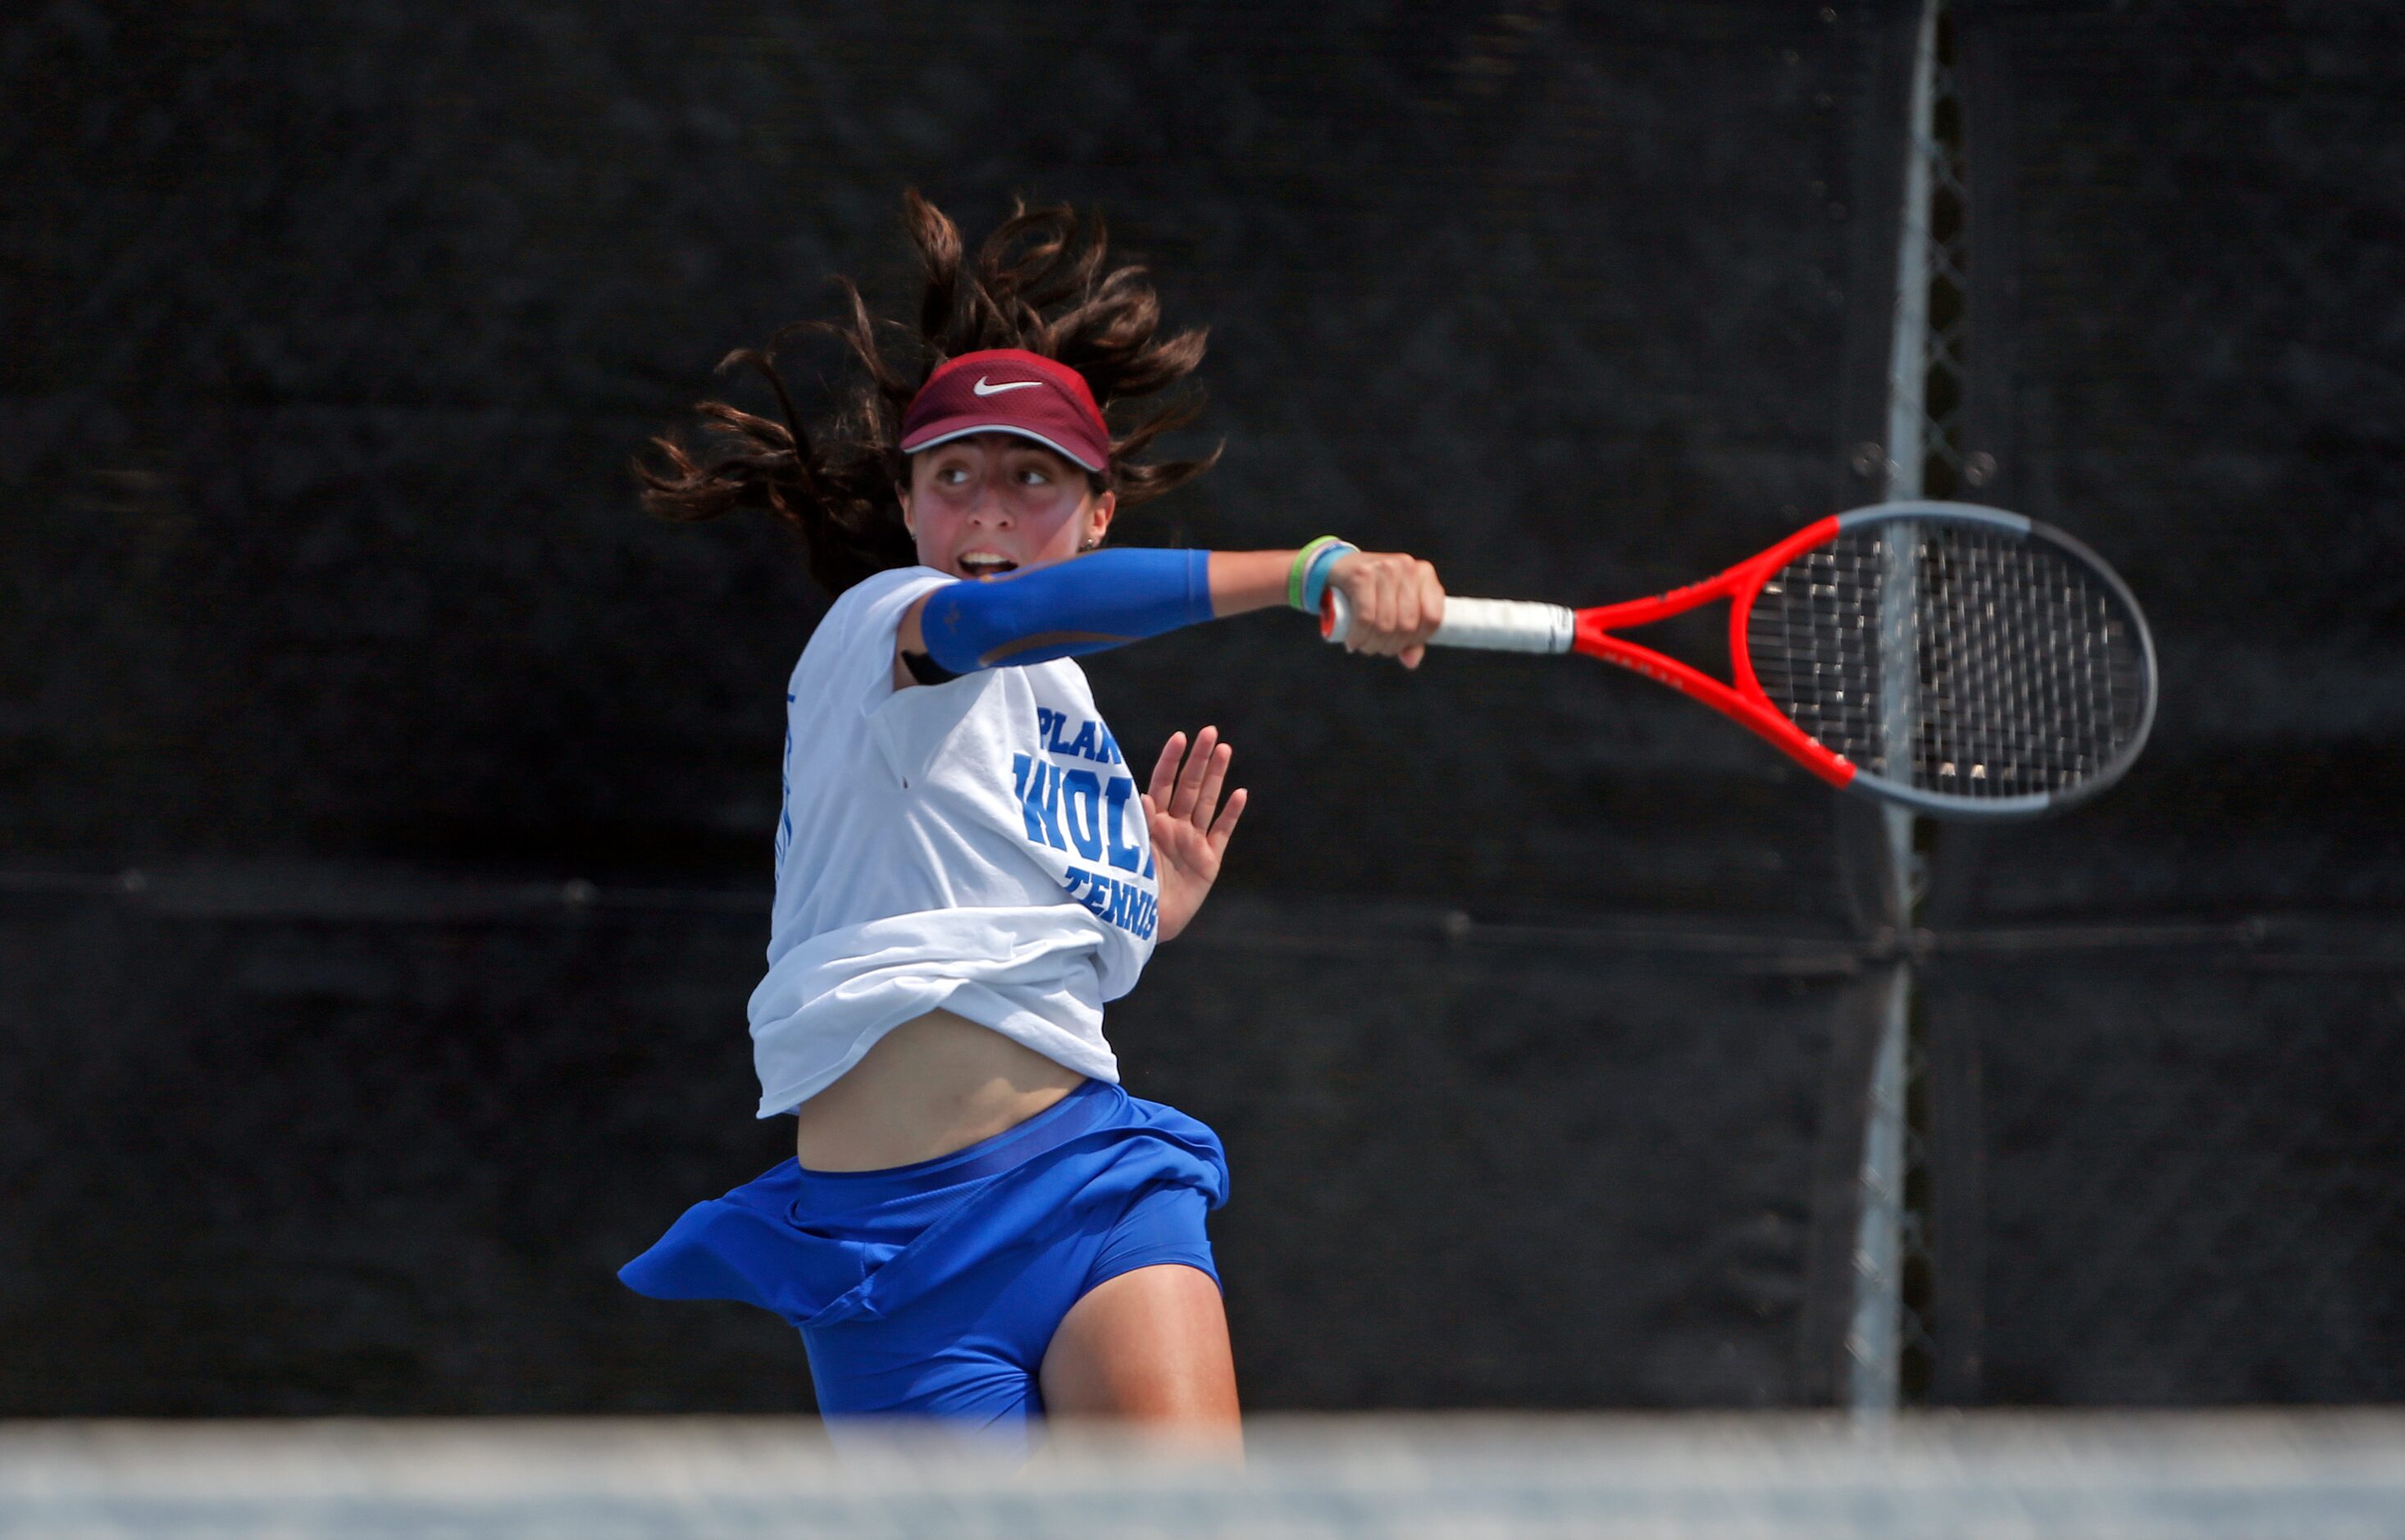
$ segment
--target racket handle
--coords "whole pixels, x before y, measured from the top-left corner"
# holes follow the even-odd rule
[[[1576,631],[1576,614],[1568,608],[1540,602],[1449,597],[1445,599],[1444,618],[1429,640],[1430,644],[1458,648],[1559,655],[1570,651]],[[1330,586],[1323,602],[1321,628],[1325,639],[1341,643],[1349,632],[1350,607],[1343,593]]]

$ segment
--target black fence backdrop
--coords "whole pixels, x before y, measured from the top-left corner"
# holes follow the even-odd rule
[[[1456,589],[1590,602],[1683,582],[1878,489],[1850,462],[1881,421],[1911,6],[1843,6],[551,7],[53,7],[6,24],[0,450],[0,1414],[784,1409],[809,1405],[798,1344],[764,1314],[638,1300],[610,1275],[682,1208],[781,1157],[783,1125],[754,1123],[741,1006],[760,967],[783,677],[823,604],[773,530],[645,524],[625,462],[705,391],[719,355],[829,306],[831,272],[906,293],[896,207],[910,184],[980,229],[1018,192],[1098,207],[1157,272],[1172,318],[1209,324],[1217,472],[1124,526],[1129,540],[1271,546],[1329,530],[1431,556]],[[1257,1406],[1787,1405],[1835,1393],[1869,1007],[1892,957],[1918,953],[1941,1073],[1935,1324],[1954,1400],[2367,1399],[2398,1395],[2397,1099],[2404,865],[2381,792],[2399,752],[2398,387],[2398,27],[2370,9],[1987,5],[1962,13],[1973,196],[1972,431],[2003,469],[1993,499],[2076,530],[2124,569],[2154,615],[2168,681],[2159,741],[2125,789],[2059,826],[1939,841],[1925,928],[1899,939],[1877,903],[1867,824],[1741,732],[1631,678],[1528,660],[1442,657],[1414,678],[1334,655],[1295,616],[1216,627],[1094,660],[1096,690],[1130,745],[1217,721],[1257,798],[1216,907],[1111,1016],[1131,1087],[1203,1116],[1230,1140],[1237,1196],[1216,1222],[1247,1401]]]
[[[2405,102],[2387,85],[2405,65],[2405,18],[2342,6],[2080,6],[2046,3],[1966,6],[1962,31],[1972,196],[1974,373],[1965,431],[1999,461],[1994,501],[2094,536],[2146,599],[2165,685],[2154,742],[2122,790],[2078,817],[2000,834],[1940,836],[1921,977],[1953,1128],[1936,1219],[1939,1337],[1957,1392],[1980,1399],[2082,1404],[2396,1399],[2405,1394],[2405,1121],[2395,1066],[2405,1044],[2405,827],[2386,797],[2405,744]],[[1968,1240],[1948,1266],[1943,1234]]]

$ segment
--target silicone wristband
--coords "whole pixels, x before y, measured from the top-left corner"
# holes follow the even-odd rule
[[[1334,566],[1343,557],[1358,549],[1349,543],[1339,540],[1322,548],[1313,558],[1304,575],[1301,608],[1307,613],[1317,614],[1321,607],[1328,581]]]
[[[1287,581],[1287,600],[1290,607],[1299,610],[1312,609],[1303,602],[1304,581],[1309,565],[1321,550],[1331,544],[1344,544],[1336,536],[1325,535],[1312,540],[1298,551],[1290,564]]]

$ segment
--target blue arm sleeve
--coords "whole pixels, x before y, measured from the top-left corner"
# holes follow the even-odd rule
[[[1208,586],[1208,552],[1195,550],[1121,548],[1103,551],[1001,578],[958,582],[934,592],[921,613],[921,628],[933,661],[952,673],[1039,662],[1105,649],[1215,618]]]

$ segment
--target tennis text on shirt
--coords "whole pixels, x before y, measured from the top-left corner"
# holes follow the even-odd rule
[[[1013,790],[1020,801],[1027,840],[1064,854],[1073,851],[1086,862],[1104,861],[1120,875],[1071,865],[1062,883],[1068,893],[1101,919],[1149,940],[1158,920],[1157,893],[1125,874],[1155,879],[1157,871],[1142,836],[1143,811],[1132,776],[1112,771],[1124,768],[1124,759],[1105,726],[1096,718],[1079,722],[1074,736],[1063,742],[1064,714],[1041,706],[1036,709],[1037,736],[1044,755],[1018,754],[1012,759]],[[1073,764],[1064,769],[1062,760],[1085,759],[1104,768],[1098,770]]]

